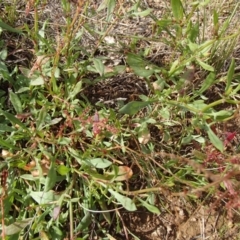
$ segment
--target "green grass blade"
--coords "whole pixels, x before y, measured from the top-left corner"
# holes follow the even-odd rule
[[[232,84],[233,77],[235,70],[235,62],[234,58],[233,58],[230,65],[227,75],[227,81],[225,89],[225,93],[226,95],[229,94],[228,92],[231,87],[231,82]]]
[[[0,19],[0,28],[1,28],[10,32],[16,33],[20,33],[18,34],[22,33],[22,31],[14,28],[9,25],[5,23]]]
[[[1,113],[11,122],[15,125],[17,125],[21,127],[25,130],[29,132],[29,129],[18,119],[13,115],[9,113],[2,110],[0,110],[0,114]]]
[[[39,113],[36,125],[37,126],[37,130],[40,130],[43,126],[45,122],[47,114],[47,112],[45,108],[46,107],[42,107],[42,108]]]
[[[6,141],[1,138],[0,139],[0,145],[2,148],[13,149],[18,149],[18,148]]]
[[[91,222],[91,220],[92,218],[90,213],[88,212],[87,211],[84,217],[83,217],[78,225],[74,230],[74,232],[82,231],[87,229]]]
[[[52,189],[56,183],[57,181],[57,177],[56,172],[55,165],[52,161],[50,167],[50,168],[48,172],[47,178],[46,178],[44,191],[46,192]]]
[[[129,53],[126,60],[129,65],[138,76],[142,77],[146,77],[146,78],[152,75],[155,72],[151,69],[146,69],[147,65],[148,67],[148,62],[142,59],[139,55],[131,53]]]

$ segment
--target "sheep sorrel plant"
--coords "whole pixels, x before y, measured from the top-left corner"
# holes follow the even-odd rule
[[[238,21],[239,3],[232,1],[198,1],[182,0],[160,1],[107,0],[95,1],[68,0],[54,1],[18,1],[0,0],[0,150],[1,154],[0,223],[1,238],[5,240],[24,239],[125,239],[129,240],[136,239],[211,239],[239,239],[240,226],[239,221],[239,100],[239,26]]]
[[[238,153],[233,153],[229,155],[229,154],[221,152],[215,148],[211,144],[207,146],[206,145],[205,149],[204,167],[207,169],[213,169],[210,171],[214,174],[210,177],[213,179],[218,181],[217,185],[220,184],[220,188],[217,187],[216,200],[212,205],[217,208],[224,203],[228,213],[228,218],[233,218],[233,209],[236,209],[240,207],[239,190],[239,185],[238,181],[239,177],[239,169],[240,157]],[[236,135],[236,132],[226,132],[224,139],[224,144],[225,148],[232,145],[233,140]]]

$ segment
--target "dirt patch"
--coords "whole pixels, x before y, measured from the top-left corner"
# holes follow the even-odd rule
[[[160,215],[153,214],[143,209],[133,213],[124,213],[122,214],[125,224],[130,231],[136,238],[135,238],[129,234],[129,239],[154,240],[192,240],[203,239],[216,240],[239,239],[240,235],[239,234],[240,227],[238,223],[225,218],[222,209],[213,210],[210,206],[206,206],[200,205],[195,208],[192,206],[178,206],[182,204],[170,204],[168,209],[163,209]]]
[[[121,103],[125,103],[139,98],[137,97],[142,94],[147,95],[149,91],[146,82],[142,79],[138,78],[132,74],[125,74],[121,76],[119,75],[114,77],[114,78],[103,80],[96,84],[87,84],[86,88],[82,92],[93,105],[97,102],[101,102],[106,105],[111,107],[117,105]]]

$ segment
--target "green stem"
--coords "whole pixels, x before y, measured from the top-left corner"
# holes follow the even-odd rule
[[[35,35],[34,37],[35,41],[37,37],[38,38],[39,27],[38,24],[39,19],[37,7],[37,3],[34,7],[34,29]],[[35,51],[38,52],[38,44],[35,44]]]
[[[225,103],[227,101],[225,99],[221,99],[216,101],[211,103],[204,108],[202,110],[203,113],[207,111],[209,109],[213,108],[213,107],[218,105],[221,104]]]
[[[168,103],[175,106],[182,108],[185,108],[192,112],[197,113],[199,113],[199,109],[197,109],[186,104],[181,102],[171,100],[166,103]]]

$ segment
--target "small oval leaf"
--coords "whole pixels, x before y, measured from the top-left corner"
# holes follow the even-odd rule
[[[212,72],[214,72],[214,68],[211,66],[207,64],[200,60],[201,59],[196,58],[196,60],[201,67],[206,70]]]
[[[95,159],[90,159],[85,162],[92,167],[99,168],[99,169],[103,169],[108,167],[113,164],[112,163],[112,162],[109,161],[109,160],[101,158],[93,158]]]
[[[9,94],[10,100],[14,108],[17,113],[22,113],[23,109],[22,111],[22,105],[20,100],[17,94],[16,94],[11,90],[9,90]]]
[[[104,74],[104,66],[101,60],[96,58],[94,59],[93,60],[94,66],[96,70],[100,75],[101,76],[105,75]]]
[[[111,189],[107,190],[112,194],[112,196],[116,198],[116,200],[123,205],[123,207],[129,211],[133,211],[137,210],[137,209],[133,201],[131,201],[133,200],[129,198],[120,194],[117,192]]]

